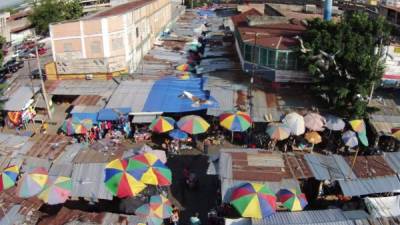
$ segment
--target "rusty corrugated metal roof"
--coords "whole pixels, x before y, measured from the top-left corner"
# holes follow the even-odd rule
[[[98,103],[102,98],[101,96],[95,95],[81,95],[75,99],[71,104],[71,105],[78,106],[76,105],[90,106],[94,106],[98,104]]]
[[[43,134],[40,138],[32,147],[27,153],[26,155],[28,156],[35,157],[43,159],[48,159],[53,160],[57,158],[65,149],[66,146],[70,144],[73,138],[71,137],[59,135],[55,135]]]

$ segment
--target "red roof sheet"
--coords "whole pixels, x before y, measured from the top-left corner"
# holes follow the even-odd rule
[[[78,97],[70,104],[76,106],[78,105],[87,106],[95,106],[100,101],[102,97],[97,95],[82,95]]]
[[[353,171],[358,178],[383,177],[381,176],[392,176],[396,175],[395,171],[392,170],[390,166],[386,163],[385,159],[381,156],[377,155],[378,156],[357,156],[357,157],[354,164]],[[351,167],[354,160],[354,156],[348,156],[350,157],[345,157],[345,159],[349,165]]]
[[[61,135],[53,135],[45,134],[40,137],[40,138],[32,147],[27,153],[26,155],[28,156],[35,157],[43,159],[48,159],[53,160],[57,158],[65,149],[66,146],[72,141],[72,137],[69,137]]]
[[[37,213],[37,210],[43,205],[42,201],[35,197],[27,198],[28,199],[19,198],[16,194],[16,187],[13,187],[0,193],[0,204],[2,208],[2,210],[0,210],[0,218],[4,217],[4,212],[7,212],[12,206],[17,204],[21,205],[21,209],[19,210],[19,214],[27,216],[29,212],[33,213]]]
[[[137,0],[125,4],[119,5],[98,13],[91,17],[89,18],[100,18],[104,17],[113,16],[125,13],[129,11],[131,11],[135,9],[140,8],[155,1],[156,0]]]
[[[40,221],[39,221],[38,225],[63,225],[69,222],[77,221],[84,222],[89,222],[99,224],[101,224],[103,219],[105,215],[105,213],[86,212],[78,210],[72,210],[64,207],[54,216],[49,217],[45,217]]]
[[[256,44],[256,45],[268,48],[286,50],[298,44],[298,41],[293,38],[293,37],[302,33],[306,28],[301,24],[293,20],[290,22],[285,23],[269,24],[253,26],[249,26],[247,20],[247,16],[261,16],[263,15],[256,10],[252,9],[238,15],[232,17],[232,20],[241,37],[244,42],[252,44]]]
[[[233,179],[240,180],[257,181],[278,182],[284,179],[302,179],[312,177],[312,174],[308,166],[305,162],[304,158],[300,155],[291,155],[283,154],[281,159],[285,162],[283,167],[279,167],[267,165],[263,166],[259,165],[250,165],[249,160],[249,156],[250,154],[254,155],[254,152],[230,152],[232,159],[232,173]],[[281,155],[268,152],[257,152],[255,157],[264,158],[268,158],[275,159]]]

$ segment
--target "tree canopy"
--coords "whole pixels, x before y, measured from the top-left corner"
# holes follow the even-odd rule
[[[64,1],[58,0],[43,0],[38,3],[34,3],[32,14],[29,17],[29,19],[35,28],[37,33],[44,35],[48,34],[49,30],[49,24],[51,23],[58,22],[66,20],[79,19],[83,14],[83,9],[81,5],[79,0]]]
[[[390,35],[391,27],[384,18],[379,17],[371,19],[366,13],[356,13],[346,14],[339,22],[327,21],[323,21],[319,18],[308,22],[306,31],[301,37],[304,43],[300,50],[301,54],[301,60],[312,75],[314,80],[313,89],[328,105],[331,109],[344,116],[353,117],[362,117],[366,115],[369,94],[373,85],[376,87],[381,78],[384,71],[384,66],[382,58],[382,48],[389,39]]]
[[[2,49],[4,44],[6,43],[6,39],[2,36],[0,36],[0,69],[3,63],[3,60],[4,58]]]

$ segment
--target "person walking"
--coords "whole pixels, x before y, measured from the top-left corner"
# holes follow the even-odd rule
[[[176,206],[172,205],[173,211],[172,209],[172,214],[170,220],[171,218],[171,223],[174,225],[178,225],[179,223],[179,210]]]
[[[210,138],[206,138],[203,143],[203,147],[204,153],[206,156],[208,153],[209,147],[211,144],[210,140],[208,139]]]

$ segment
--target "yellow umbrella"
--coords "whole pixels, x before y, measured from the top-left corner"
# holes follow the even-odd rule
[[[322,138],[321,137],[317,132],[313,131],[311,132],[307,132],[305,135],[305,139],[310,143],[314,145],[314,144],[318,144],[322,142]]]
[[[350,124],[353,130],[358,133],[365,132],[366,130],[366,129],[365,125],[364,120],[360,119],[355,119],[357,120],[353,120],[349,121]]]
[[[400,140],[400,129],[398,130],[392,134],[393,136],[394,137],[398,140]]]

